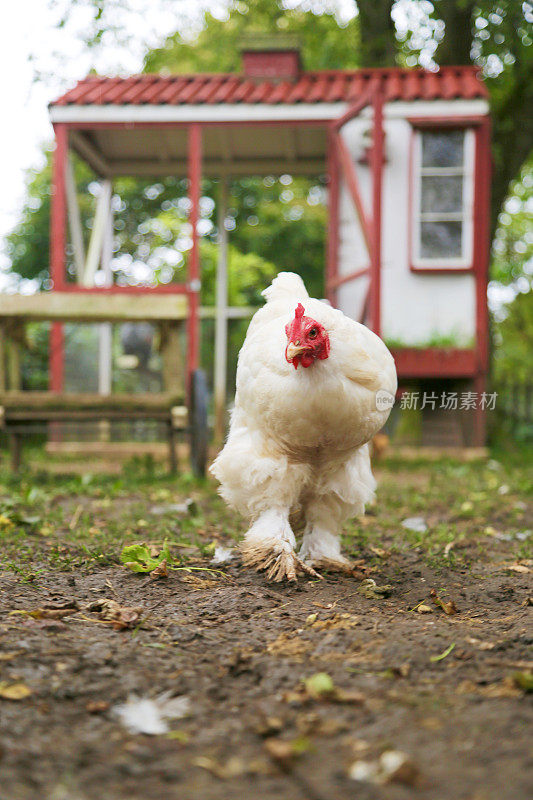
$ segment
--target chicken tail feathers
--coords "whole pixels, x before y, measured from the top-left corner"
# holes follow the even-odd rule
[[[272,282],[273,283],[262,292],[267,302],[275,302],[281,300],[291,301],[294,300],[307,299],[309,296],[302,280],[300,276],[291,272],[280,272]]]

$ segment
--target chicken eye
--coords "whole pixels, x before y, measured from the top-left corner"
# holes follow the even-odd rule
[[[312,327],[314,328],[311,328],[307,335],[308,335],[308,338],[313,339],[314,339],[317,337],[318,333],[318,331],[316,327]]]

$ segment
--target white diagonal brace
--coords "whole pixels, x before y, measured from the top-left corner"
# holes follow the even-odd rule
[[[73,167],[70,157],[67,160],[65,179],[66,181],[66,194],[68,217],[71,240],[73,249],[74,263],[76,271],[76,275],[78,283],[82,282],[85,266],[85,252],[79,206]]]
[[[105,180],[101,182],[101,192],[98,198],[96,208],[93,227],[86,260],[82,284],[87,287],[94,286],[95,275],[100,261],[106,232],[109,222],[109,212],[111,197],[112,185],[110,180]]]

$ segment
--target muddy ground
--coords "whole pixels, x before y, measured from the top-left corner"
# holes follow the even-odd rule
[[[457,800],[525,800],[533,795],[531,676],[531,556],[527,549],[531,516],[524,499],[532,476],[521,466],[497,463],[404,465],[393,461],[378,466],[382,486],[375,510],[348,530],[345,549],[362,560],[377,588],[359,577],[326,575],[322,581],[301,579],[297,585],[267,585],[262,576],[243,569],[237,560],[213,566],[213,546],[234,543],[243,526],[224,509],[211,484],[197,484],[187,476],[174,482],[160,475],[58,479],[34,470],[19,483],[4,475],[0,505],[0,796],[1,800],[167,800],[223,800],[247,798],[266,800],[408,799]],[[113,710],[132,694],[154,698],[166,691],[191,700],[186,717],[169,721],[169,732],[155,735],[128,732]],[[123,543],[153,542],[154,554],[168,538],[173,558],[168,576],[154,580],[119,564]],[[94,602],[104,598],[139,610],[118,630]],[[427,532],[407,531],[400,523],[408,516],[423,516]],[[401,768],[387,772],[382,754],[400,751]],[[190,497],[196,502],[186,510],[168,509]],[[60,618],[48,618],[49,609],[68,612]]]

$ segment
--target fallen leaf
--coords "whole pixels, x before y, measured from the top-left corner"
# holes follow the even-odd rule
[[[0,662],[5,661],[10,661],[17,657],[18,656],[24,653],[24,651],[22,650],[18,650],[14,651],[8,651],[1,653],[0,654]]]
[[[85,708],[89,713],[93,714],[105,712],[109,709],[109,702],[101,700],[87,702]]]
[[[503,569],[510,570],[517,573],[524,574],[530,573],[532,571],[528,567],[522,564],[509,564],[511,565],[506,565],[501,568]]]
[[[267,645],[267,652],[272,655],[292,657],[301,662],[303,654],[309,650],[310,644],[301,639],[296,633],[281,633],[278,637]]]
[[[377,547],[373,546],[368,547],[372,553],[373,553],[380,558],[386,558],[390,556],[390,552],[382,548]]]
[[[494,649],[495,643],[480,640],[473,637],[466,637],[466,641],[471,644],[475,645],[477,647],[481,650],[485,651]]]
[[[527,693],[533,692],[533,672],[529,671],[519,671],[513,673],[511,677],[515,685]]]
[[[373,600],[380,600],[390,595],[393,588],[391,584],[382,585],[378,585],[375,580],[368,578],[363,580],[358,589],[361,594],[368,599]]]
[[[335,688],[332,678],[326,672],[321,672],[313,675],[305,680],[305,689],[310,696],[314,698],[330,695],[334,692]]]
[[[53,608],[39,607],[29,611],[24,611],[18,612],[38,620],[45,619],[59,620],[76,613],[77,608],[64,609],[58,608]]]
[[[143,573],[151,573],[164,561],[169,565],[173,560],[166,542],[156,557],[152,556],[150,552],[156,552],[143,542],[141,543],[125,546],[122,551],[120,558],[122,563],[129,569],[134,572]]]
[[[24,699],[31,695],[32,691],[28,686],[21,682],[11,683],[4,681],[0,682],[0,698],[10,700],[16,701]]]
[[[182,581],[192,585],[193,589],[199,590],[204,589],[208,589],[212,590],[220,588],[220,584],[215,580],[203,578],[191,573],[180,573],[180,578]]]
[[[121,606],[115,601],[111,599],[106,598],[90,602],[85,608],[87,611],[99,613],[103,621],[110,622],[116,630],[120,630],[130,628],[137,624],[143,609],[140,607],[127,607]]]
[[[431,597],[435,605],[443,610],[446,615],[454,615],[458,613],[458,610],[453,600],[445,601],[442,600],[433,588],[430,592]]]
[[[444,652],[439,655],[433,656],[430,657],[430,661],[436,663],[434,662],[439,662],[446,658],[453,650],[457,644],[453,643],[444,651]]]
[[[346,613],[338,614],[336,613],[326,619],[316,619],[308,624],[314,629],[321,630],[331,630],[329,629],[346,630],[359,626],[359,617]],[[312,617],[318,616],[316,615],[309,615]]]
[[[214,758],[200,756],[193,761],[194,765],[206,770],[220,779],[225,780],[242,775],[246,772],[246,767],[243,760],[236,756],[231,757],[224,765]]]
[[[164,558],[155,569],[150,572],[150,579],[155,580],[168,577],[168,567],[167,560],[168,559]]]
[[[286,768],[290,766],[292,761],[297,757],[301,755],[309,749],[311,745],[310,740],[306,737],[297,737],[296,739],[290,740],[284,740],[276,738],[270,738],[265,740],[264,745],[265,749],[270,757],[281,766]]]
[[[348,690],[347,691],[335,686],[330,676],[326,672],[317,673],[302,681],[300,685],[294,690],[286,693],[283,697],[284,701],[292,704],[301,705],[313,701],[323,701],[344,704],[363,704],[365,701],[365,696],[360,692]]]
[[[175,740],[183,744],[187,744],[190,739],[190,735],[186,732],[178,729],[174,730],[170,730],[166,735],[166,739]]]
[[[444,558],[448,558],[451,550],[455,545],[455,541],[451,541],[446,544],[444,548],[443,554]]]
[[[382,753],[378,760],[359,760],[353,763],[349,769],[348,774],[350,778],[359,782],[364,782],[382,785],[388,783],[399,783],[409,786],[415,785],[419,778],[419,770],[408,755],[398,750],[389,750]]]
[[[380,766],[385,778],[386,782],[400,783],[404,785],[411,786],[416,783],[419,775],[419,771],[409,756],[400,751],[395,750],[391,750],[383,753],[380,757]]]

